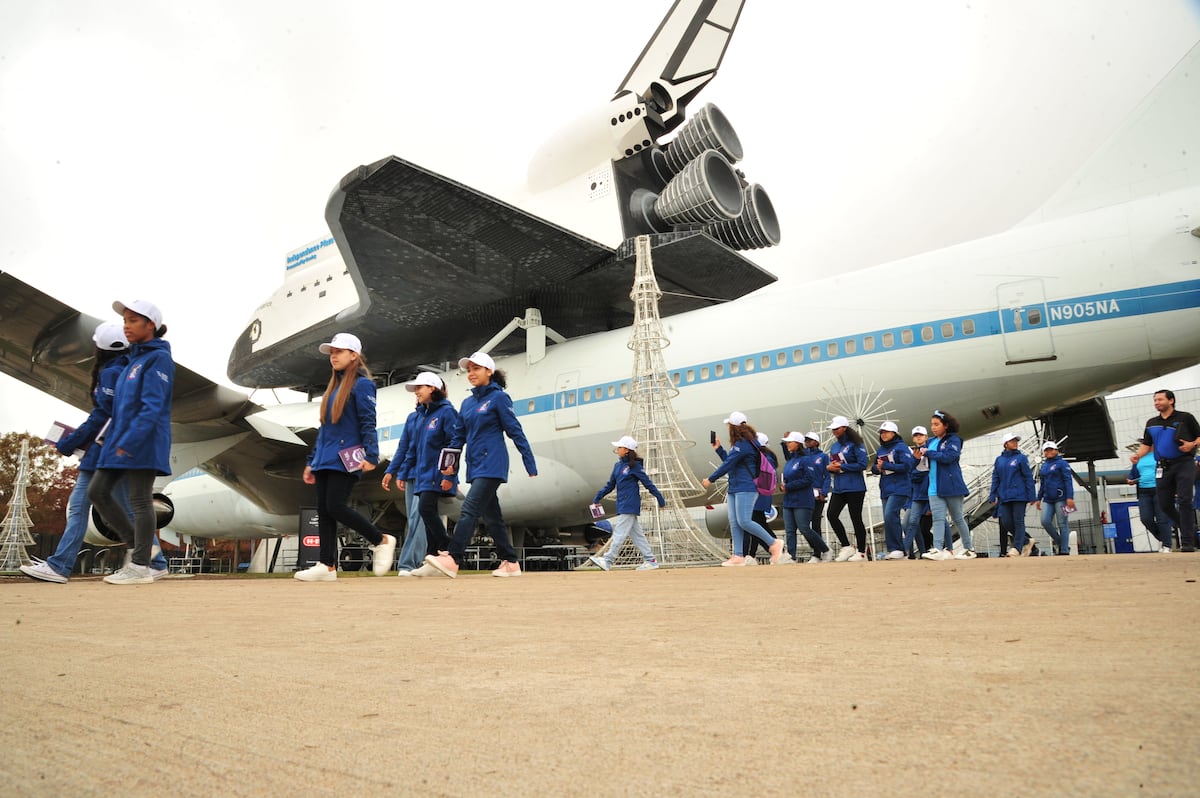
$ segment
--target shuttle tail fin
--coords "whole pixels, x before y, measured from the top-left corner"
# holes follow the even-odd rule
[[[1040,208],[1021,224],[1031,224],[1122,203],[1138,197],[1200,184],[1200,44],[1196,44],[1155,87],[1137,107],[1127,120],[1089,160]]]

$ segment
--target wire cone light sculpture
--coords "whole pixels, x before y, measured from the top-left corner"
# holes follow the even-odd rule
[[[634,304],[634,320],[629,347],[635,354],[630,392],[627,398],[631,405],[627,430],[639,443],[638,453],[643,459],[646,473],[663,494],[667,506],[659,508],[655,499],[643,491],[641,525],[660,565],[673,567],[714,565],[729,557],[728,549],[699,527],[684,504],[684,500],[702,495],[704,490],[683,459],[683,449],[695,445],[683,435],[671,401],[678,393],[666,367],[663,351],[669,342],[664,333],[658,306],[662,293],[654,274],[649,236],[639,236],[636,240],[636,269],[634,283],[630,296]],[[633,543],[628,540],[613,560],[615,567],[638,565],[642,559]]]
[[[0,528],[0,573],[19,573],[21,565],[31,565],[32,561],[27,552],[26,547],[34,543],[31,533],[32,523],[27,510],[26,488],[28,483],[28,440],[22,440],[21,450],[16,480],[12,488],[12,496],[7,513]]]

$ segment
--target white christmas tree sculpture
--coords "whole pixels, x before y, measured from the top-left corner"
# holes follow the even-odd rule
[[[16,480],[12,488],[12,497],[9,503],[9,510],[3,521],[0,533],[0,573],[19,573],[21,565],[30,565],[32,561],[25,548],[34,543],[31,533],[32,523],[27,511],[26,489],[28,482],[28,440],[22,440],[21,450]]]

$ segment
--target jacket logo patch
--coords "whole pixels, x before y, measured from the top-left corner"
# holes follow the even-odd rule
[[[435,417],[429,421],[426,429],[432,431],[437,429],[438,425],[439,419]]]
[[[479,405],[476,411],[478,413],[484,413],[489,409],[490,405],[490,400],[487,400]]]
[[[140,372],[142,364],[136,364],[131,367],[128,375],[127,376],[127,381],[131,381],[136,379]]]

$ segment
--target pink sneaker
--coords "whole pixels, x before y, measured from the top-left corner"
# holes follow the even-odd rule
[[[507,577],[518,577],[523,574],[518,563],[514,562],[502,561],[499,567],[492,572],[492,576],[504,578]]]
[[[734,556],[721,563],[721,567],[741,567],[746,565],[746,558],[743,556]]]
[[[446,552],[440,552],[436,555],[427,555],[424,561],[446,576],[452,578],[456,578],[459,568],[458,564],[454,561],[453,557]]]

